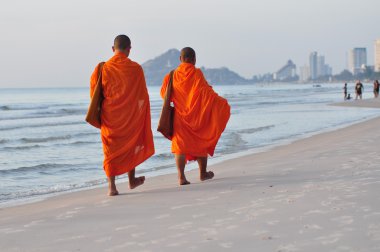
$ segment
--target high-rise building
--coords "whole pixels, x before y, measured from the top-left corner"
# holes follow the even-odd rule
[[[296,65],[291,61],[293,60],[288,60],[288,61],[285,66],[284,66],[279,70],[275,73],[273,75],[273,79],[279,81],[291,81],[296,79],[297,78],[296,71]]]
[[[313,80],[317,79],[318,75],[318,66],[317,68],[318,62],[318,53],[316,52],[312,52],[309,57],[309,65],[310,75],[310,79]]]
[[[380,72],[380,39],[377,39],[375,42],[375,62],[374,69],[376,72]]]
[[[299,80],[302,82],[305,82],[309,81],[310,77],[310,69],[308,65],[305,65],[300,67],[300,76]]]
[[[317,59],[317,76],[325,76],[326,74],[325,57],[323,56],[318,56]]]
[[[359,73],[360,73],[363,68],[363,66],[366,66],[367,64],[367,53],[366,48],[354,48],[349,51],[349,55],[348,62],[350,72],[355,75]]]
[[[332,75],[332,69],[329,65],[325,64],[325,57],[321,55],[320,54],[319,56],[317,52],[312,52],[309,57],[309,68],[308,66],[309,78],[311,80],[315,80],[321,77]],[[301,70],[305,73],[306,69],[305,67]]]

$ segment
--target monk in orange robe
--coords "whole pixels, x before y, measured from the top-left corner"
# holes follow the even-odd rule
[[[115,38],[113,48],[114,56],[105,63],[102,70],[102,85],[104,98],[101,111],[101,137],[103,145],[104,159],[103,165],[109,184],[109,190],[108,195],[113,196],[118,194],[114,177],[128,172],[130,190],[144,183],[145,176],[135,177],[135,167],[137,166],[154,154],[154,146],[151,126],[150,103],[144,75],[142,67],[137,63],[132,61],[128,58],[131,48],[131,40],[125,35],[120,35]],[[90,95],[92,96],[97,82],[99,66],[97,66],[92,74],[90,84]]]
[[[221,135],[225,128],[230,116],[230,107],[226,99],[219,96],[207,82],[201,70],[195,67],[196,59],[195,51],[189,47],[181,49],[180,59],[181,63],[174,72],[173,77],[172,93],[171,100],[174,105],[174,131],[172,139],[172,153],[174,153],[178,172],[179,185],[191,184],[186,178],[184,173],[186,162],[192,160],[198,160],[201,181],[212,179],[215,174],[211,171],[207,171],[207,163],[208,155],[213,156],[216,145]],[[169,80],[169,74],[165,76],[161,90],[161,97],[165,97],[166,92]]]

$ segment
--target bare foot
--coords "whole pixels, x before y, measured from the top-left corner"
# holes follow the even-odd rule
[[[129,188],[132,189],[133,189],[143,184],[144,184],[145,178],[145,176],[141,176],[134,179],[135,180],[130,180],[129,183]]]
[[[206,172],[200,175],[200,180],[203,181],[211,179],[214,177],[214,173],[211,171],[207,171],[209,172]]]
[[[116,190],[111,190],[108,192],[108,196],[114,196],[119,195],[119,192],[115,189]]]
[[[180,186],[184,185],[188,185],[191,183],[185,179],[181,179],[180,178],[179,183]]]

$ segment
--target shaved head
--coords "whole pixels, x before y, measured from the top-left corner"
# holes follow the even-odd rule
[[[186,47],[181,50],[180,58],[181,62],[190,63],[194,64],[195,66],[196,58],[196,54],[194,50],[190,47]]]
[[[131,41],[128,36],[124,35],[118,35],[114,40],[114,49],[117,50],[123,51],[129,49],[131,46]]]

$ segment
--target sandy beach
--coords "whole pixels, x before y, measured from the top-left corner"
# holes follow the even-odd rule
[[[288,145],[276,147],[269,151],[229,160],[209,167],[217,176],[211,181],[199,182],[197,170],[189,172],[188,178],[193,184],[178,188],[176,174],[147,178],[145,185],[133,191],[128,190],[126,184],[118,185],[121,195],[116,197],[106,197],[106,187],[61,195],[39,202],[13,207],[0,209],[0,251],[217,251],[334,251],[380,251],[380,202],[377,194],[380,190],[380,118],[375,118],[349,127],[303,139]],[[338,105],[380,108],[379,100],[348,101]]]

